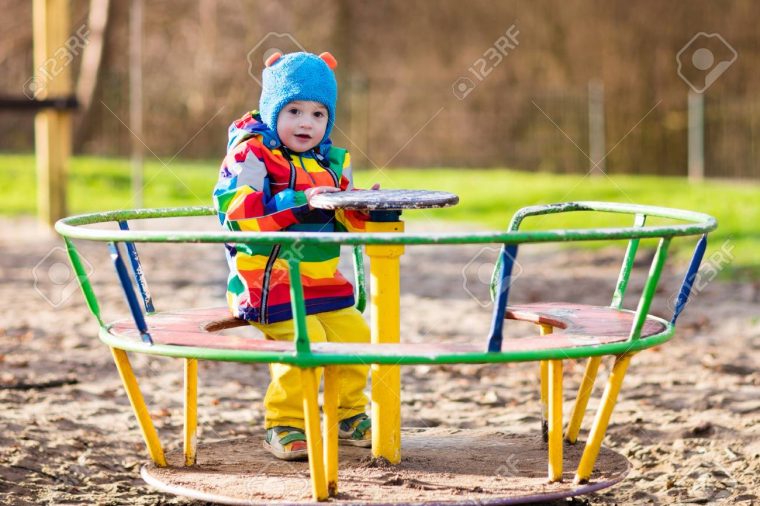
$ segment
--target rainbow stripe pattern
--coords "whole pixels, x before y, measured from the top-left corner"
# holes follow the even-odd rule
[[[345,149],[333,147],[328,140],[309,152],[295,153],[280,145],[255,110],[231,124],[227,154],[222,163],[213,197],[219,220],[226,229],[246,231],[318,231],[322,232],[365,231],[365,218],[361,214],[349,211],[310,210],[304,193],[306,189],[317,186],[333,186],[345,191],[353,190],[350,156]],[[292,319],[287,258],[283,258],[280,245],[226,244],[226,253],[230,272],[227,289],[227,302],[234,316],[259,323],[271,323]],[[354,305],[354,287],[337,269],[341,247],[336,244],[314,246],[304,246],[295,252],[300,262],[307,315],[344,308]]]

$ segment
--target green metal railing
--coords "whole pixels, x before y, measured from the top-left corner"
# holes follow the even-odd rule
[[[673,335],[674,323],[647,315],[667,254],[669,244],[674,237],[703,236],[718,227],[713,217],[702,213],[659,207],[596,202],[574,202],[523,208],[515,214],[507,232],[447,233],[329,233],[300,232],[160,231],[113,230],[85,227],[96,224],[158,218],[175,218],[217,215],[213,208],[204,207],[128,210],[87,214],[66,218],[56,223],[56,230],[63,236],[74,268],[89,308],[100,324],[100,339],[110,346],[130,351],[177,357],[246,362],[277,362],[306,367],[325,365],[374,363],[387,365],[503,362],[575,358],[630,353],[661,344]],[[611,306],[620,310],[639,241],[646,238],[660,239],[635,315],[629,340],[599,345],[540,350],[425,353],[424,346],[401,345],[398,355],[379,353],[377,347],[357,345],[353,353],[313,353],[306,331],[305,308],[299,273],[298,255],[284,255],[290,265],[291,298],[295,323],[295,348],[293,352],[282,352],[218,349],[143,343],[112,334],[102,319],[97,299],[72,239],[77,239],[115,243],[145,242],[160,243],[232,243],[280,245],[286,250],[313,244],[370,245],[503,244],[512,245],[531,243],[619,240],[629,241]],[[608,212],[629,214],[635,216],[633,226],[612,228],[520,231],[519,226],[526,217],[576,211]],[[639,339],[640,331],[647,317],[663,323],[665,330],[657,335]],[[678,220],[684,223],[653,226],[645,225],[648,216]]]

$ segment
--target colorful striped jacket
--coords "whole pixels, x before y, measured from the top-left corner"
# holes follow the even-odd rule
[[[334,211],[310,210],[303,190],[316,186],[334,186],[346,191],[353,188],[349,153],[345,149],[332,147],[329,139],[307,153],[291,152],[277,142],[256,111],[245,115],[230,126],[227,154],[221,166],[213,198],[220,222],[228,229],[246,231],[364,231],[364,220],[361,214],[350,211]],[[287,261],[281,257],[281,246],[225,244],[229,270],[227,301],[234,316],[251,321],[270,323],[292,319]],[[340,251],[340,245],[318,245],[298,248],[307,315],[345,308],[354,305],[354,289],[337,269]]]

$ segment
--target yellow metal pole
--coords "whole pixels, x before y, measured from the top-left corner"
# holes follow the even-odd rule
[[[334,366],[325,366],[323,414],[324,412],[324,424],[323,429],[325,449],[324,450],[328,495],[333,496],[337,495],[338,489],[338,442],[339,422],[337,412],[339,388],[339,377],[337,368]]]
[[[125,351],[117,348],[110,348],[121,379],[137,420],[151,458],[156,465],[163,468],[167,465],[163,450],[156,430],[153,424],[143,397],[140,390],[127,355]]]
[[[599,453],[617,397],[632,355],[628,354],[617,357],[610,375],[592,426],[585,448],[578,466],[575,479],[575,483],[584,483],[588,481]]]
[[[548,442],[548,422],[549,374],[548,361],[544,360],[539,362],[540,372],[540,397],[541,419],[541,432],[544,442]],[[540,330],[540,335],[547,335],[553,333],[553,326],[543,324],[539,324]]]
[[[563,423],[563,364],[562,360],[549,360],[549,422],[548,432],[549,462],[548,467],[549,481],[554,482],[562,481],[563,457],[563,441],[562,437]]]
[[[26,87],[26,94],[33,99],[66,98],[72,96],[71,63],[75,54],[85,42],[70,35],[70,0],[34,0],[33,7],[34,72]],[[66,179],[71,151],[72,128],[70,110],[42,109],[35,117],[35,145],[38,187],[37,196],[39,219],[52,226],[54,222],[66,215]]]
[[[194,465],[196,461],[197,427],[197,374],[198,366],[197,359],[186,358],[184,368],[185,377],[184,422],[184,451],[185,465],[190,466]]]
[[[318,384],[316,368],[302,369],[303,407],[305,418],[305,425],[308,450],[308,457],[311,480],[313,500],[322,501],[328,500],[328,496],[323,455],[322,438],[320,432],[320,425],[318,399]]]
[[[370,293],[371,311],[371,343],[400,343],[400,276],[399,257],[403,254],[404,246],[390,245],[368,245],[365,250],[370,258],[371,289]],[[371,368],[372,380],[372,457],[383,457],[393,464],[399,463],[401,459],[400,378],[400,370],[398,366],[382,366],[373,364]],[[367,232],[403,232],[404,228],[403,221],[393,222],[367,222]]]
[[[573,408],[568,426],[566,431],[565,440],[573,445],[577,440],[589,399],[593,390],[595,381],[601,361],[601,356],[590,357],[587,363],[584,373]]]

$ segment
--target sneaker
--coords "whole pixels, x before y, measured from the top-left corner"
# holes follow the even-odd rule
[[[342,420],[339,425],[339,442],[342,444],[363,447],[371,447],[371,419],[365,413],[361,413],[352,417]]]
[[[267,430],[266,438],[262,446],[279,459],[288,461],[297,460],[304,460],[308,458],[308,452],[305,434],[303,430],[294,427],[286,426],[276,426]]]

